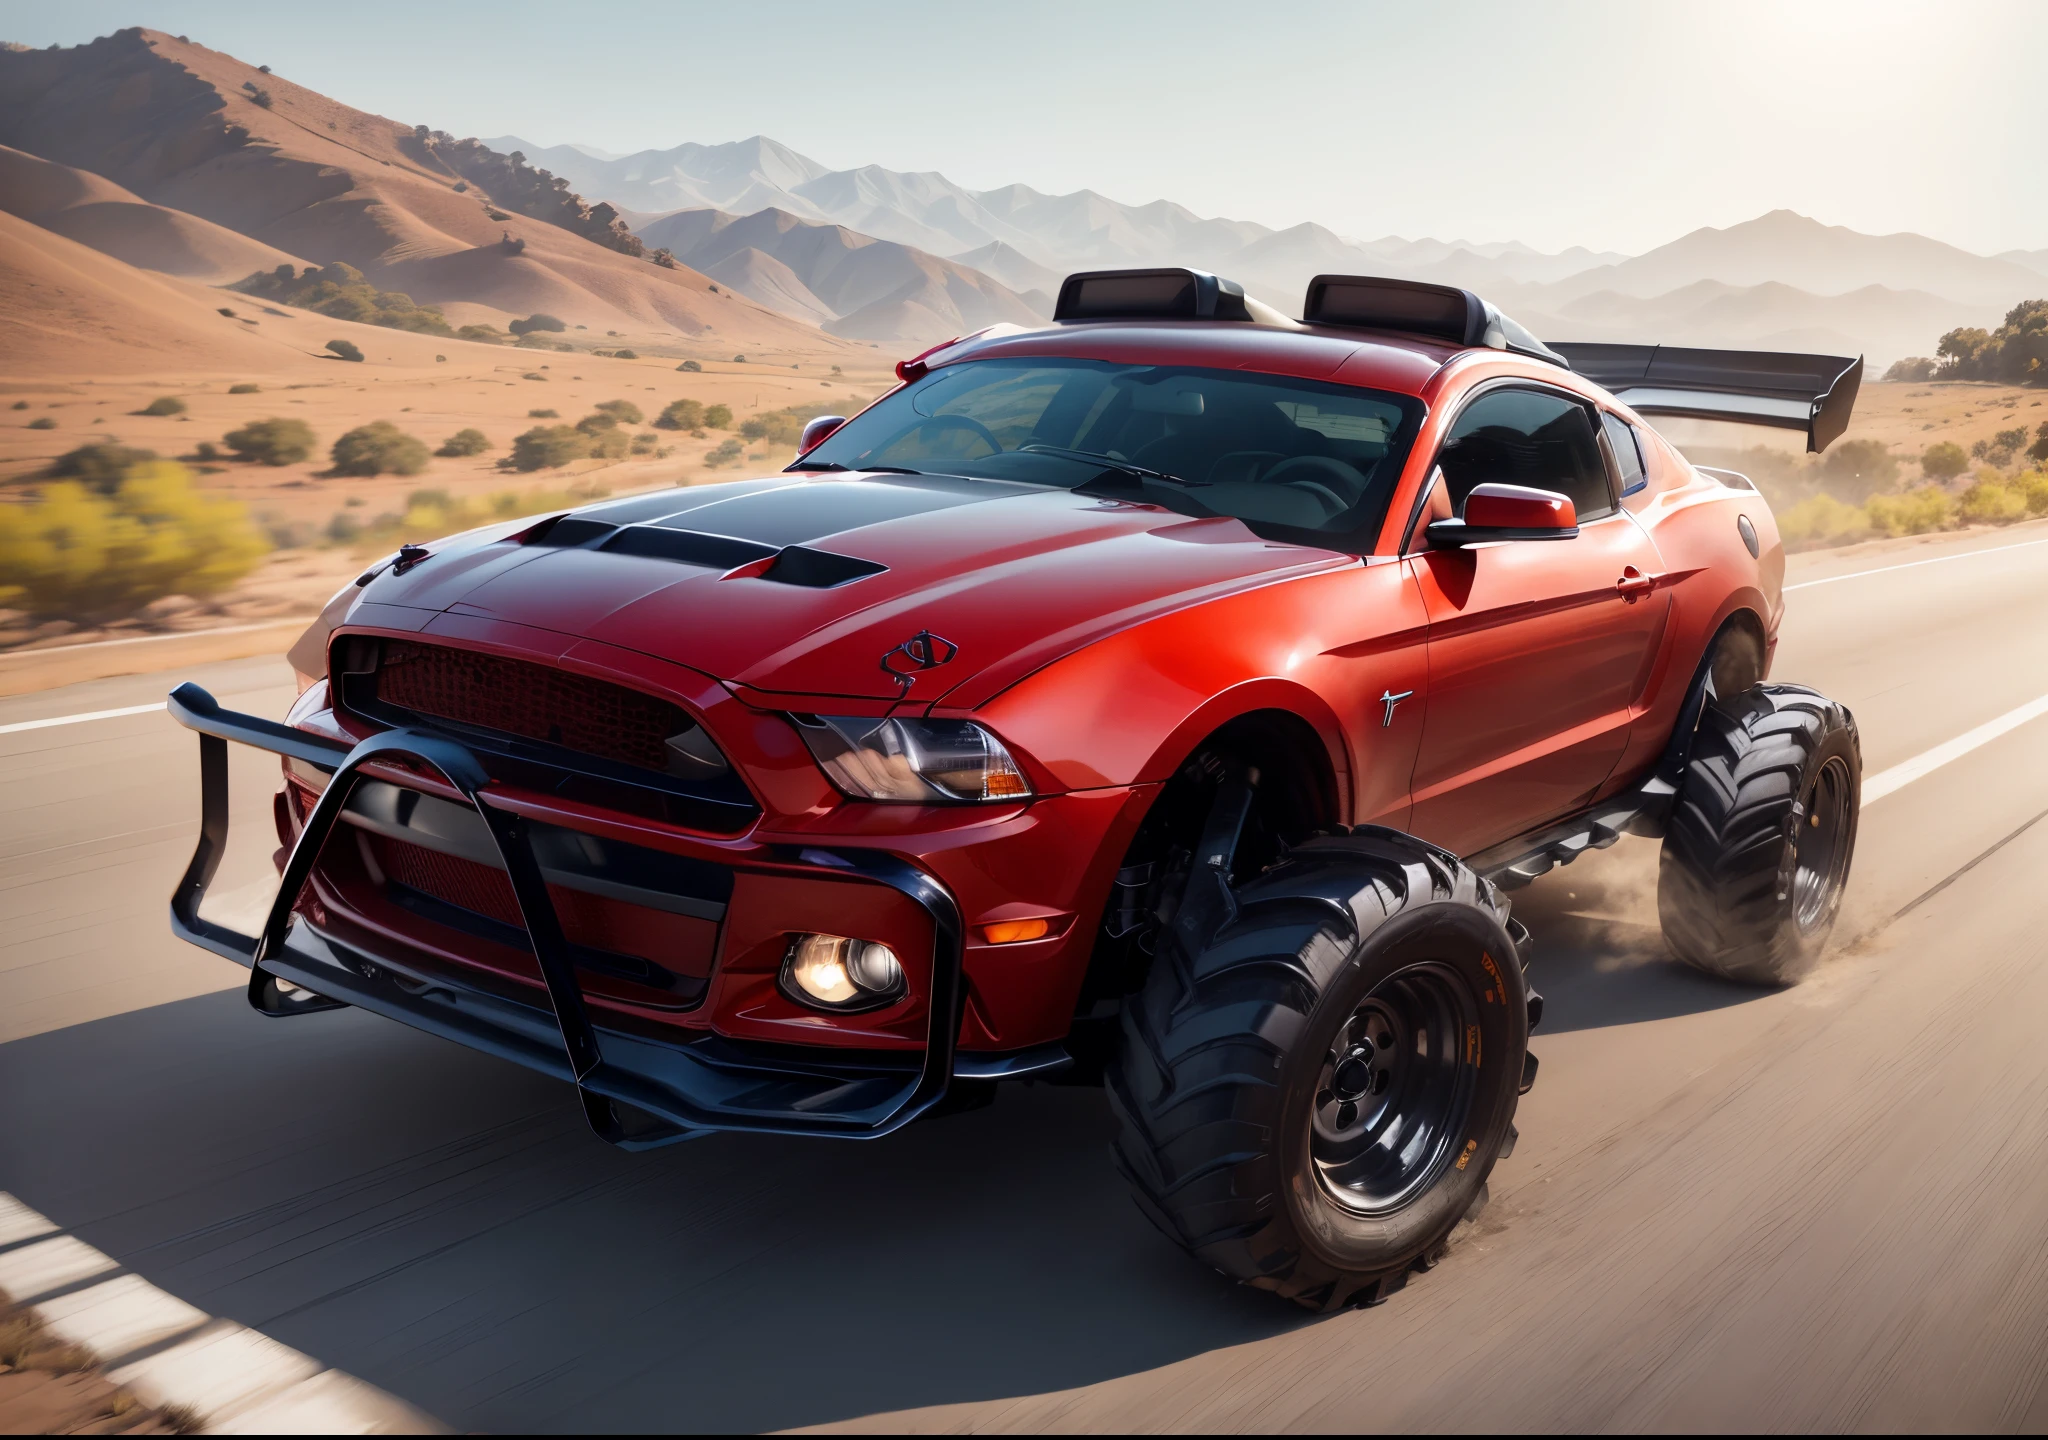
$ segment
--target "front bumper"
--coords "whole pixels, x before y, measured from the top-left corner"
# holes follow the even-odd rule
[[[934,927],[923,1053],[828,1049],[738,1041],[706,1032],[694,1038],[653,1039],[595,1023],[577,979],[577,966],[533,848],[529,821],[490,802],[490,775],[470,749],[442,734],[404,727],[376,733],[354,746],[223,708],[203,688],[185,683],[169,696],[169,713],[201,736],[202,822],[198,845],[170,905],[174,934],[251,969],[249,1001],[266,1016],[301,1014],[350,1004],[572,1082],[594,1132],[625,1148],[645,1148],[717,1130],[870,1138],[890,1133],[937,1106],[955,1078],[1000,1079],[1059,1069],[1068,1058],[1057,1044],[1005,1055],[961,1055],[957,1048],[964,1004],[962,919],[952,893],[924,870],[877,849],[807,845],[787,859],[888,886],[915,903]],[[431,767],[472,805],[488,827],[513,889],[549,1003],[545,1010],[360,950],[293,918],[299,897],[368,760],[405,760]],[[284,865],[282,883],[260,934],[252,937],[200,916],[200,906],[224,853],[229,820],[226,743],[230,740],[334,770]]]

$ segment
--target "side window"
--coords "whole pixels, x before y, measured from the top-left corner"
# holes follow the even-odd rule
[[[1505,483],[1559,492],[1571,498],[1582,522],[1606,514],[1615,508],[1610,481],[1587,408],[1576,401],[1540,391],[1507,389],[1489,392],[1476,399],[1460,414],[1437,457],[1449,488],[1452,502],[1461,509],[1470,490],[1480,483]]]
[[[1622,480],[1621,496],[1626,497],[1643,489],[1648,482],[1639,439],[1633,427],[1619,417],[1602,411],[1601,421],[1617,462]]]

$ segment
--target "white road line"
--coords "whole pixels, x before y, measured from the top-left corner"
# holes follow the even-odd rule
[[[2048,696],[2043,696],[1865,780],[1862,789],[1862,804],[1866,807],[1980,747],[2048,713]]]
[[[1933,564],[2047,544],[2048,538],[2044,538],[1933,557],[1837,576],[1826,577],[1782,587],[1785,593],[1798,590],[1886,573],[1901,569]]]
[[[166,710],[166,702],[159,701],[150,704],[69,715],[0,725],[0,735],[43,729]]]

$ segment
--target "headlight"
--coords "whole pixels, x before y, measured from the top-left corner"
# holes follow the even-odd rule
[[[973,722],[957,720],[918,720],[803,715],[793,718],[818,763],[836,787],[853,798],[902,803],[940,803],[1008,801],[1030,797],[1033,790],[1001,740]]]

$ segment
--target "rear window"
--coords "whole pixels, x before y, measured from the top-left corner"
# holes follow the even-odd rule
[[[1128,495],[1192,514],[1232,515],[1269,537],[1357,550],[1375,537],[1422,413],[1420,401],[1390,393],[1246,372],[1066,359],[990,359],[944,367],[870,408],[797,463],[801,469],[907,469]]]

